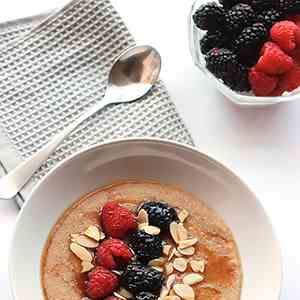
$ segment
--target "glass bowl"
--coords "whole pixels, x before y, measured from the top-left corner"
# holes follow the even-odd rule
[[[283,102],[292,101],[300,99],[300,94],[298,89],[290,93],[287,93],[281,96],[275,97],[259,97],[249,93],[238,92],[234,91],[224,84],[222,80],[218,79],[206,68],[205,61],[205,57],[202,53],[200,47],[200,41],[207,32],[196,27],[193,21],[192,17],[195,12],[201,5],[212,1],[210,0],[196,0],[193,5],[189,15],[188,25],[189,27],[189,42],[190,50],[193,60],[195,64],[205,75],[209,80],[213,82],[216,87],[225,97],[229,99],[236,104],[246,106],[262,106],[271,105]]]

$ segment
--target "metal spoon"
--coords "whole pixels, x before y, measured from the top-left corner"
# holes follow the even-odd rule
[[[153,48],[149,46],[137,46],[127,50],[118,57],[114,63],[110,71],[107,89],[104,98],[76,119],[64,129],[56,135],[40,150],[29,158],[25,160],[13,170],[5,176],[0,179],[0,199],[11,199],[17,194],[28,181],[35,172],[66,137],[85,120],[108,105],[135,101],[145,95],[152,87],[157,80],[161,69],[161,58],[158,52]]]

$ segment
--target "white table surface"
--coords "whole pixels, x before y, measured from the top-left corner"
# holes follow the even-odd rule
[[[193,65],[188,49],[187,22],[187,17],[192,0],[177,1],[171,0],[112,0],[118,10],[139,42],[153,45],[161,52],[163,60],[163,67],[162,76],[181,114],[190,130],[199,149],[226,165],[239,175],[257,195],[271,218],[282,246],[284,265],[284,278],[281,300],[293,300],[300,299],[300,232],[300,164],[300,102],[288,103],[266,108],[255,109],[241,108],[234,105],[217,92],[214,88]],[[9,299],[9,283],[7,262],[9,251],[9,244],[12,237],[14,225],[19,211],[15,202],[0,202],[0,300]],[[29,15],[36,14],[53,8],[62,6],[67,0],[10,0],[0,2],[0,22]]]

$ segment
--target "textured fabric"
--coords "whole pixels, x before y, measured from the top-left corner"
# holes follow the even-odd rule
[[[51,136],[58,132],[86,109],[102,99],[105,91],[108,72],[115,58],[124,50],[134,44],[134,40],[119,16],[108,0],[78,0],[72,2],[61,10],[46,18],[42,16],[26,19],[21,22],[3,24],[0,29],[0,136],[2,140],[0,146],[0,160],[7,172],[14,167],[22,160],[30,156],[49,140]],[[148,136],[165,138],[185,143],[192,144],[192,140],[162,82],[158,82],[151,92],[143,99],[133,103],[109,106],[85,122],[72,134],[68,137],[34,176],[23,195],[24,199],[35,184],[58,162],[75,152],[90,145],[117,138]],[[35,27],[43,19],[42,23]]]

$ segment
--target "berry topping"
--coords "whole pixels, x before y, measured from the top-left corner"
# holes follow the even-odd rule
[[[162,230],[168,230],[170,225],[172,221],[176,221],[178,218],[177,214],[175,209],[169,206],[168,204],[160,202],[145,202],[141,207],[141,209],[145,209],[148,214],[149,220],[149,224],[158,227]]]
[[[163,274],[157,270],[151,267],[142,264],[138,262],[134,262],[129,264],[124,272],[121,277],[121,285],[126,289],[132,293],[136,295],[142,292],[148,292],[155,293],[159,292],[162,287],[163,281],[164,281]]]
[[[261,11],[269,9],[274,8],[278,5],[276,5],[276,0],[253,0],[252,2],[252,6],[255,10],[256,11]]]
[[[254,65],[257,61],[259,57],[259,53],[264,43],[267,39],[268,33],[265,27],[262,23],[256,23],[249,27],[245,28],[238,36],[234,42],[234,49],[238,55],[240,61],[248,65]]]
[[[280,10],[287,14],[288,15],[295,14],[299,14],[300,12],[300,0],[276,0],[278,1]]]
[[[122,241],[117,239],[110,239],[101,243],[98,247],[96,252],[96,256],[98,264],[108,269],[118,269],[129,263],[133,257],[134,256],[132,252],[128,246]]]
[[[219,0],[220,4],[226,9],[228,9],[232,7],[237,4],[242,3],[251,5],[252,1],[253,0]]]
[[[274,91],[276,87],[278,82],[278,78],[274,76],[268,75],[264,73],[258,71],[254,68],[252,68],[249,73],[249,81],[251,85],[253,91],[256,96],[268,96]]]
[[[141,262],[146,264],[147,263],[151,260],[155,258],[161,257],[163,248],[162,243],[162,241],[160,237],[156,235],[155,236],[147,233],[143,231],[138,231],[134,233],[133,233],[131,237],[130,238],[130,245],[131,247],[134,251],[137,257]]]
[[[236,5],[229,10],[225,15],[225,28],[228,33],[233,34],[237,34],[246,27],[251,25],[254,22],[255,18],[255,14],[253,10],[249,5],[241,3]]]
[[[272,75],[279,75],[284,73],[288,71],[293,68],[294,64],[294,63],[293,59],[282,51],[279,46],[274,43],[270,42],[267,42],[262,49],[261,53],[262,55],[256,65],[256,70]]]
[[[220,28],[224,23],[224,16],[225,12],[224,9],[215,2],[210,2],[206,4],[201,6],[200,7],[195,13],[193,17],[194,22],[198,28],[205,30],[216,30]]]
[[[138,293],[140,294],[136,295],[135,299],[138,300],[157,300],[158,298],[157,296],[152,294],[153,293],[145,292],[141,292],[143,293]]]
[[[263,11],[257,16],[257,20],[265,25],[265,26],[268,30],[277,22],[281,21],[283,18],[283,13],[280,11],[275,9],[271,9],[269,10]]]
[[[218,78],[222,79],[224,82],[226,84],[233,89],[239,91],[248,91],[250,88],[248,80],[248,70],[239,63],[237,56],[233,51],[226,49],[222,49],[214,48],[207,54],[206,59],[206,63],[207,69],[211,72]]]
[[[300,26],[300,15],[295,15],[288,17],[288,21],[289,20],[293,22],[298,26]]]
[[[106,300],[120,300],[120,298],[114,296],[110,296],[106,298],[104,299]],[[84,298],[83,298],[82,300],[88,300]]]
[[[216,47],[221,48],[225,47],[228,43],[229,45],[229,39],[223,32],[219,31],[216,31],[212,32],[207,32],[204,36],[200,41],[201,52],[204,54],[208,53],[211,50]]]
[[[294,23],[290,21],[282,21],[277,23],[272,27],[271,32],[271,36],[272,40],[276,42],[281,48],[283,50],[287,52],[291,51],[295,49],[297,45],[297,43],[300,43],[300,28]]]
[[[101,212],[101,220],[103,229],[105,233],[114,238],[123,238],[129,233],[133,231],[137,228],[137,224],[135,216],[126,208],[122,206],[115,202],[108,202],[103,208]]]
[[[88,274],[88,280],[86,283],[86,292],[88,297],[92,299],[99,300],[104,298],[110,295],[117,289],[118,285],[118,277],[113,273],[109,271],[102,267],[98,267]]]

